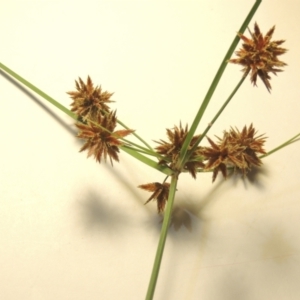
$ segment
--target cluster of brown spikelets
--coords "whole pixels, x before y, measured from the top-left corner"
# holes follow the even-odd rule
[[[266,138],[263,135],[257,136],[254,128],[251,124],[248,128],[245,126],[242,131],[231,128],[229,132],[225,131],[222,138],[217,137],[218,141],[214,142],[209,138],[207,138],[211,146],[202,149],[202,154],[206,161],[205,169],[213,170],[213,182],[216,178],[220,170],[225,179],[227,176],[227,169],[231,167],[242,172],[243,176],[250,170],[252,166],[260,166],[262,163],[257,155],[266,153],[263,147]]]
[[[242,65],[243,67],[242,72],[243,70],[245,77],[251,70],[250,79],[254,86],[255,84],[256,86],[257,76],[262,80],[266,87],[269,93],[271,89],[271,85],[269,81],[271,78],[269,73],[273,73],[275,76],[277,72],[283,72],[278,68],[286,66],[286,64],[278,59],[278,56],[283,54],[288,50],[283,48],[279,47],[286,40],[271,41],[271,39],[275,29],[275,25],[270,29],[264,37],[261,32],[256,22],[255,24],[253,33],[249,30],[252,39],[250,39],[240,33],[238,34],[244,43],[242,44],[242,48],[235,53],[239,58],[230,59],[228,62]]]
[[[89,75],[85,84],[80,77],[79,82],[75,81],[77,91],[67,92],[73,100],[72,109],[79,117],[79,121],[76,125],[79,130],[77,137],[86,140],[86,141],[80,151],[88,150],[88,157],[94,155],[96,161],[101,162],[102,156],[106,162],[108,156],[112,165],[114,160],[119,161],[118,155],[119,151],[119,147],[123,145],[123,142],[119,140],[133,132],[133,130],[115,130],[117,123],[116,111],[112,112],[107,104],[111,102],[110,98],[113,94],[106,91],[102,92],[101,87],[94,87]]]
[[[228,174],[228,169],[239,171],[244,175],[254,166],[260,166],[262,163],[258,155],[266,153],[263,147],[266,139],[263,135],[257,136],[253,124],[240,130],[232,128],[228,131],[224,131],[222,139],[218,137],[216,142],[207,137],[210,147],[195,146],[200,134],[193,137],[188,148],[188,159],[179,170],[175,170],[181,149],[189,131],[187,124],[184,128],[181,124],[167,131],[168,141],[160,140],[155,142],[159,145],[155,149],[159,163],[169,168],[178,174],[182,172],[189,172],[194,179],[198,172],[213,171],[212,181],[214,182],[219,172],[226,178]],[[114,131],[117,124],[116,112],[111,112],[108,103],[113,102],[109,99],[113,94],[101,90],[101,87],[94,87],[89,76],[85,84],[80,78],[76,85],[76,91],[68,92],[73,100],[72,109],[79,117],[79,121],[76,125],[79,130],[78,137],[87,140],[80,151],[87,150],[89,156],[94,155],[96,160],[100,163],[103,156],[106,162],[108,156],[112,165],[112,160],[118,161],[119,147],[124,143],[120,140],[134,131],[126,129]],[[229,62],[242,65],[245,77],[249,72],[251,82],[256,86],[257,76],[262,80],[269,92],[271,89],[269,72],[275,74],[281,71],[280,67],[287,65],[278,59],[278,56],[283,54],[288,50],[279,47],[285,40],[271,41],[275,26],[270,29],[264,37],[255,22],[253,34],[249,29],[251,38],[238,34],[243,41],[242,48],[235,53],[239,58],[230,59]],[[146,203],[156,199],[158,212],[163,212],[169,193],[170,184],[164,181],[163,183],[156,182],[140,185],[139,187],[152,193]]]
[[[210,171],[214,172],[212,179],[214,182],[220,170],[224,178],[227,178],[227,169],[233,169],[240,172],[245,176],[252,166],[260,166],[262,163],[258,155],[266,153],[263,147],[266,139],[263,135],[257,136],[252,123],[249,127],[245,126],[242,131],[232,128],[228,131],[225,131],[222,138],[217,137],[216,143],[207,137],[210,147],[205,147],[197,146],[193,153],[189,156],[189,160],[184,165],[182,172],[188,171],[195,179],[197,172]],[[175,165],[178,159],[180,150],[188,131],[188,127],[182,128],[181,123],[179,127],[175,126],[173,130],[167,129],[168,142],[161,140],[156,148],[157,153],[161,154],[161,163],[171,168]],[[169,194],[169,184],[155,182],[138,186],[152,193],[146,204],[151,200],[157,200],[158,213],[163,211]],[[189,149],[191,149],[199,136],[194,136],[191,141]]]
[[[113,94],[106,91],[102,92],[101,87],[94,87],[93,83],[89,75],[85,84],[81,78],[77,81],[75,81],[77,91],[72,91],[68,93],[73,100],[71,111],[75,112],[79,116],[83,118],[90,119],[96,119],[99,114],[103,114],[105,112],[109,112],[110,108],[107,104],[111,102],[110,98]]]
[[[155,141],[160,145],[156,147],[156,152],[160,155],[161,159],[159,161],[160,164],[168,166],[168,167],[173,170],[178,160],[180,151],[182,147],[186,137],[188,133],[188,126],[186,125],[184,129],[181,124],[181,122],[178,128],[176,125],[172,130],[167,128],[167,134],[169,142],[163,141],[165,140]],[[193,178],[196,178],[197,169],[204,166],[201,158],[200,151],[201,147],[197,147],[195,151],[192,154],[189,159],[185,164],[183,170],[187,171],[191,174]],[[188,150],[190,150],[194,145],[199,136],[198,134],[192,138]]]

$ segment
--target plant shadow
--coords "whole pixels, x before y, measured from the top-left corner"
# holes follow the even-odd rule
[[[83,196],[78,200],[77,204],[79,208],[79,214],[80,222],[87,231],[103,233],[110,234],[118,234],[125,228],[127,228],[123,225],[130,222],[124,213],[122,213],[121,209],[118,209],[118,206],[113,205],[108,201],[104,198],[100,196],[94,191],[90,191]]]
[[[231,172],[228,176],[226,180],[222,178],[213,185],[211,189],[206,195],[207,196],[202,196],[200,202],[197,198],[188,199],[188,201],[180,201],[180,197],[179,199],[180,205],[175,202],[171,217],[170,226],[173,229],[170,235],[175,237],[176,233],[184,229],[189,233],[192,233],[195,226],[200,226],[195,222],[200,223],[205,221],[205,216],[201,213],[207,206],[218,200],[215,195],[221,187],[225,184],[231,185],[232,187],[236,187],[239,182],[242,181],[245,190],[248,190],[250,186],[260,190],[264,189],[263,178],[268,175],[268,171],[266,166],[252,168],[245,177],[237,172]],[[164,219],[162,218],[160,222]]]

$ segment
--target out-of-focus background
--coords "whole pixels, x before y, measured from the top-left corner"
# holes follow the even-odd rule
[[[1,118],[0,183],[0,296],[2,300],[103,299],[144,299],[156,250],[162,218],[156,211],[156,203],[143,204],[151,195],[137,188],[141,184],[163,180],[164,176],[133,159],[125,153],[120,153],[120,163],[100,165],[79,151],[82,143],[75,138],[76,130],[71,119],[0,71]],[[182,1],[24,1],[11,0],[1,5],[0,20],[1,40],[0,61],[67,107],[72,101],[65,92],[75,89],[75,79],[91,76],[95,84],[114,94],[112,107],[121,119],[154,146],[153,140],[166,139],[165,129],[175,125],[191,123],[228,48],[254,2],[236,0]],[[224,181],[220,176],[213,185],[210,174],[199,174],[196,181],[184,173],[180,178],[172,223],[154,299],[250,300],[257,299],[300,299],[300,259],[300,174],[299,155],[300,143],[297,142],[263,160],[264,166],[245,180],[236,175]],[[300,132],[299,47],[300,26],[299,21],[300,2],[296,0],[278,1],[264,0],[250,24],[251,31],[256,20],[264,34],[275,24],[274,40],[286,39],[283,47],[290,49],[281,59],[288,64],[284,72],[272,77],[272,94],[268,92],[260,80],[255,88],[247,79],[224,113],[209,132],[209,137],[220,136],[232,126],[242,127],[252,123],[259,133],[267,135],[266,149],[270,150]],[[235,86],[242,75],[240,66],[229,65],[198,129],[198,134],[203,130]]]

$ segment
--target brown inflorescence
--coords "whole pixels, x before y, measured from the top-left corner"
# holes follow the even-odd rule
[[[77,136],[79,138],[87,140],[80,151],[88,150],[88,157],[94,155],[96,161],[100,162],[103,155],[105,162],[107,159],[107,155],[110,159],[111,164],[113,164],[112,160],[119,161],[118,155],[119,147],[124,143],[118,139],[125,137],[134,131],[132,130],[120,130],[114,131],[117,123],[116,112],[111,112],[103,116],[103,115],[99,113],[94,121],[87,120],[86,124],[80,122],[76,124],[77,128],[80,130]]]
[[[269,73],[273,73],[275,76],[277,72],[283,72],[280,68],[286,66],[286,64],[278,59],[278,56],[283,54],[288,50],[283,48],[279,47],[286,40],[271,41],[271,39],[275,29],[275,25],[270,29],[264,37],[261,32],[256,22],[255,24],[253,33],[249,30],[251,37],[252,38],[248,38],[239,32],[238,35],[243,41],[242,48],[235,52],[238,58],[230,59],[228,62],[242,65],[244,68],[242,69],[245,77],[251,71],[250,78],[251,82],[256,86],[257,76],[262,80],[266,87],[269,92],[271,91],[270,77]]]
[[[85,84],[81,78],[75,81],[76,87],[76,91],[67,92],[73,100],[71,111],[75,112],[78,115],[84,120],[87,119],[96,119],[99,113],[103,114],[105,112],[109,112],[110,108],[107,104],[111,102],[110,98],[113,94],[106,91],[102,91],[101,87],[94,87],[93,83],[89,75]]]
[[[163,157],[158,163],[166,165],[172,169],[175,165],[178,160],[181,149],[186,137],[188,133],[188,125],[184,129],[181,124],[181,122],[178,128],[176,125],[173,129],[167,129],[167,134],[169,142],[163,141],[165,140],[155,141],[160,145],[156,147],[156,152]],[[201,147],[197,147],[195,151],[191,155],[188,160],[185,164],[183,168],[184,171],[188,171],[192,176],[192,177],[196,179],[197,169],[204,166],[202,159],[199,153]],[[192,139],[188,148],[189,151],[194,145],[199,136],[200,135],[195,135]]]
[[[201,153],[206,161],[204,169],[207,170],[213,170],[213,180],[214,182],[220,170],[225,179],[227,176],[227,171],[228,167],[233,167],[233,168],[241,171],[244,176],[250,170],[252,166],[260,166],[262,163],[258,155],[266,153],[263,147],[266,138],[262,135],[256,136],[256,132],[252,124],[247,129],[246,125],[241,132],[237,129],[231,128],[229,132],[225,131],[222,138],[218,138],[218,142],[214,142],[209,138],[207,138],[211,146],[202,148]]]
[[[138,187],[153,193],[150,197],[145,203],[146,204],[152,200],[156,200],[157,202],[157,207],[158,213],[164,212],[163,211],[168,198],[169,192],[170,184],[165,182],[164,183],[154,182],[155,183],[151,183],[140,185]]]

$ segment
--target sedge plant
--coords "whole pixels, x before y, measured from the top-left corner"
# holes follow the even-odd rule
[[[91,78],[87,78],[86,82],[80,78],[75,81],[75,90],[67,92],[72,99],[71,110],[65,107],[0,62],[0,68],[75,120],[78,131],[77,137],[85,141],[80,151],[87,151],[87,156],[93,156],[98,163],[108,162],[113,166],[113,162],[118,162],[120,152],[124,151],[141,162],[162,173],[164,180],[147,183],[140,183],[139,188],[151,193],[145,204],[156,200],[158,214],[163,214],[163,221],[155,259],[145,299],[153,299],[162,259],[176,193],[177,183],[182,173],[189,173],[195,180],[201,172],[212,172],[213,183],[220,173],[225,179],[232,171],[237,172],[246,177],[252,167],[261,167],[263,158],[292,143],[300,137],[299,133],[274,149],[269,151],[265,150],[264,146],[266,139],[265,134],[258,134],[253,124],[249,124],[240,129],[231,127],[225,130],[222,135],[214,140],[207,135],[213,125],[244,82],[248,76],[255,87],[259,78],[269,93],[271,92],[270,75],[283,71],[282,69],[286,64],[279,59],[287,50],[281,47],[285,40],[272,40],[275,27],[272,27],[264,36],[256,22],[252,32],[249,28],[249,24],[262,0],[257,0],[233,40],[190,127],[180,123],[166,130],[167,139],[155,140],[156,146],[152,146],[117,117],[116,112],[111,110],[110,106],[112,93],[103,90],[101,86],[95,86]],[[197,129],[226,67],[229,63],[242,65],[243,75],[232,92],[225,101],[202,133],[196,134]],[[236,57],[232,57],[240,39],[243,47],[236,51]],[[203,139],[208,140],[209,146],[202,146]],[[130,140],[130,136],[137,138],[138,143]],[[249,35],[243,34],[248,26]]]

